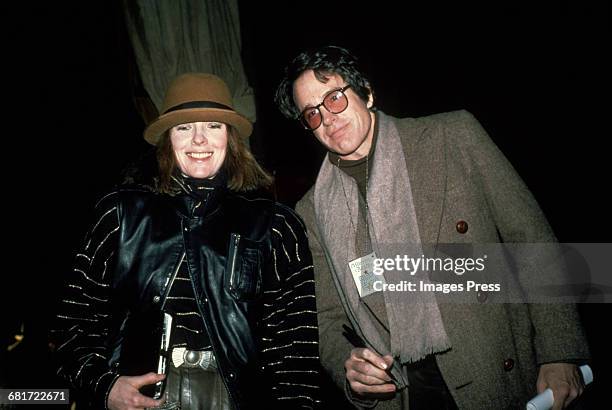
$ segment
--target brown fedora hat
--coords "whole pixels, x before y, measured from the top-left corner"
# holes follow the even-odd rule
[[[165,97],[161,115],[144,130],[144,139],[151,144],[156,145],[164,132],[177,125],[185,123],[205,121],[218,121],[233,126],[241,137],[246,138],[252,133],[252,123],[245,117],[234,110],[231,95],[227,86],[224,81],[215,75],[202,73],[186,73],[175,78],[168,87]]]

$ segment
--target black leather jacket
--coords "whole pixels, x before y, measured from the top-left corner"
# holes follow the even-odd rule
[[[118,260],[112,281],[113,299],[120,302],[114,308],[111,342],[114,352],[111,362],[125,373],[143,374],[145,369],[121,363],[124,356],[132,363],[146,351],[146,345],[160,345],[142,326],[158,317],[173,279],[183,258],[186,258],[195,293],[196,301],[212,343],[222,377],[235,404],[242,404],[249,391],[256,391],[254,381],[262,378],[256,338],[257,325],[261,312],[259,301],[263,287],[262,282],[273,280],[263,276],[270,271],[262,270],[262,263],[270,258],[271,250],[270,235],[274,204],[266,200],[252,200],[220,190],[212,190],[203,204],[204,209],[193,211],[197,201],[190,196],[166,197],[160,201],[160,196],[149,192],[127,191],[119,192],[118,209],[120,222]]]
[[[293,384],[318,385],[318,357],[316,315],[300,313],[316,311],[311,259],[301,221],[290,209],[267,200],[252,200],[223,189],[212,189],[203,201],[191,195],[163,195],[144,189],[122,188],[105,200],[112,205],[102,206],[101,213],[107,209],[90,234],[90,242],[110,212],[117,215],[119,226],[107,229],[117,241],[112,245],[114,268],[100,278],[89,272],[82,272],[86,279],[68,287],[91,285],[88,295],[100,286],[96,298],[110,302],[101,305],[104,325],[78,323],[82,330],[74,340],[70,340],[75,331],[63,327],[65,368],[61,369],[71,382],[105,403],[108,393],[118,375],[138,375],[155,370],[159,339],[154,334],[172,282],[182,260],[186,259],[197,304],[216,356],[219,369],[234,405],[238,408],[254,408],[256,396],[258,408],[281,395],[292,397],[307,395],[306,406],[316,406],[318,393],[291,392],[277,393],[278,387]],[[89,359],[66,353],[70,344],[85,348],[99,348],[106,370],[98,380],[101,369],[90,379],[81,380],[89,369],[81,364]],[[283,360],[283,349],[290,349],[290,357],[311,357],[313,362],[304,368],[304,361],[296,367]],[[102,333],[101,347],[82,337],[82,332]],[[107,244],[101,241],[100,250],[85,252],[91,266]],[[74,319],[96,317],[67,309],[63,316]],[[297,383],[283,383],[282,376],[298,371],[310,378],[306,384],[298,373],[289,380]],[[79,303],[78,295],[71,294],[68,309]],[[284,267],[279,255],[281,246],[289,264]],[[285,401],[285,408],[292,408],[292,401]],[[295,248],[295,257],[286,250]],[[275,230],[281,238],[273,238]],[[296,340],[304,345],[293,346]],[[282,370],[291,368],[308,370]]]

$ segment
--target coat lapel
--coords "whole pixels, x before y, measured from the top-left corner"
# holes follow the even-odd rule
[[[422,124],[413,119],[405,119],[401,121],[396,121],[396,125],[401,136],[410,182],[413,190],[412,195],[415,207],[421,240],[424,246],[438,244],[445,199],[446,189],[446,166],[445,149],[436,149],[436,147],[444,147],[444,145],[425,140],[431,138],[443,138],[440,132],[427,126],[429,124]]]

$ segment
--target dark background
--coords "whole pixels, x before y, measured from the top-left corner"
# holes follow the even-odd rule
[[[360,57],[374,87],[377,107],[395,116],[417,116],[464,108],[475,114],[530,187],[562,242],[611,242],[608,211],[610,114],[610,8],[602,2],[586,1],[461,3],[450,6],[439,2],[287,2],[277,3],[240,0],[244,67],[256,94],[258,119],[251,142],[255,155],[277,178],[275,190],[278,199],[292,206],[314,181],[323,153],[313,137],[279,114],[271,100],[284,66],[301,48],[330,43],[345,46]],[[3,337],[11,337],[14,328],[25,322],[25,340],[8,355],[0,356],[5,386],[50,388],[55,385],[45,340],[58,289],[87,226],[87,219],[97,196],[119,180],[120,172],[131,162],[152,152],[141,136],[144,125],[133,104],[137,72],[118,1],[89,1],[76,3],[52,2],[4,14],[9,33],[4,39],[5,94],[4,163],[5,236],[9,245],[1,288],[9,297],[3,297]],[[610,339],[604,332],[610,325],[611,305],[584,305],[580,307],[593,355],[596,387],[612,386]]]

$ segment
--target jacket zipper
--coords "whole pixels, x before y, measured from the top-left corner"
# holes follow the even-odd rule
[[[238,252],[238,248],[241,237],[240,234],[231,233],[231,237],[229,253],[231,255],[230,272],[229,286],[232,291],[234,290],[234,277],[236,260]]]
[[[183,252],[178,264],[165,288],[163,301],[162,303],[161,310],[163,311],[167,301],[167,297],[169,293],[173,283],[184,260],[187,252]]]

